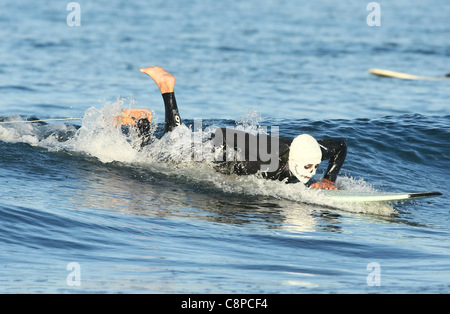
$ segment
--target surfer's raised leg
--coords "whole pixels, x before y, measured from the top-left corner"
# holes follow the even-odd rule
[[[162,95],[164,101],[165,107],[165,133],[172,131],[173,129],[181,124],[181,120],[177,106],[174,92],[175,78],[174,76],[161,67],[154,66],[152,67],[141,68],[140,72],[144,73],[150,76],[154,81],[158,87]]]
[[[161,67],[154,66],[152,67],[141,68],[139,72],[149,75],[155,82],[160,90],[161,94],[172,92],[174,92],[175,78],[174,76]]]

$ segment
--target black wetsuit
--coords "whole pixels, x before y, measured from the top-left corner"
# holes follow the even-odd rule
[[[267,147],[262,147],[262,151],[266,152],[269,154],[275,153],[278,158],[278,166],[276,170],[268,172],[262,172],[263,177],[275,180],[283,180],[287,179],[287,182],[296,182],[297,179],[289,170],[288,162],[289,158],[289,150],[293,139],[283,138],[282,137],[276,138],[278,145],[276,152],[271,152],[271,144],[274,138],[266,134],[253,135],[249,133],[237,130],[218,128],[211,138],[215,148],[219,148],[223,149],[224,158],[220,161],[215,161],[215,169],[221,173],[243,175],[255,174],[264,169],[264,165],[269,164],[268,160],[259,155],[260,149],[260,142]],[[335,182],[338,174],[345,160],[347,152],[347,147],[346,140],[342,138],[332,138],[328,139],[318,140],[322,153],[322,160],[329,160],[329,165],[323,178]],[[162,94],[165,107],[165,124],[164,133],[170,132],[176,127],[180,125],[181,121],[174,93]],[[148,136],[149,124],[148,120],[139,120],[138,125],[139,132],[143,137],[142,147],[148,144]],[[228,161],[225,155],[230,148],[243,154],[242,159]],[[232,136],[238,138],[246,138],[243,143],[236,140],[227,141],[227,136]],[[250,143],[256,143],[256,149],[250,149]],[[234,143],[234,148],[228,145],[229,142]],[[220,136],[215,135],[220,132]]]

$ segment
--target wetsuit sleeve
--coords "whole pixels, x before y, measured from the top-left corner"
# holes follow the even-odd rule
[[[172,131],[177,126],[181,125],[181,120],[178,109],[174,93],[172,92],[162,94],[164,102],[165,108],[165,121],[164,134]],[[139,136],[142,140],[141,145],[141,149],[151,143],[150,124],[149,120],[145,119],[141,119],[136,122],[136,127]]]
[[[318,141],[322,151],[322,161],[329,159],[329,164],[326,172],[323,179],[327,179],[335,183],[338,174],[345,160],[347,152],[347,144],[345,139],[341,138],[334,138],[332,139],[324,139]]]
[[[174,92],[168,92],[170,93],[166,93],[162,94],[163,100],[164,100],[165,110],[165,124],[164,133],[170,132],[176,127],[180,125],[181,125],[181,120],[178,109],[176,101]]]

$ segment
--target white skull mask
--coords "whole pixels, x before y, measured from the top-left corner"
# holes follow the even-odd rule
[[[317,141],[311,136],[307,134],[303,134],[296,137],[293,141],[290,147],[289,156],[289,168],[292,173],[303,183],[307,183],[316,172],[317,168],[321,161],[322,153],[319,145]]]

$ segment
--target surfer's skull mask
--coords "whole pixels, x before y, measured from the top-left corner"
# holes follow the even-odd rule
[[[307,183],[316,172],[317,168],[321,161],[322,153],[319,145],[317,141],[311,136],[307,134],[303,134],[296,137],[293,141],[290,147],[289,156],[289,170],[303,183]]]

